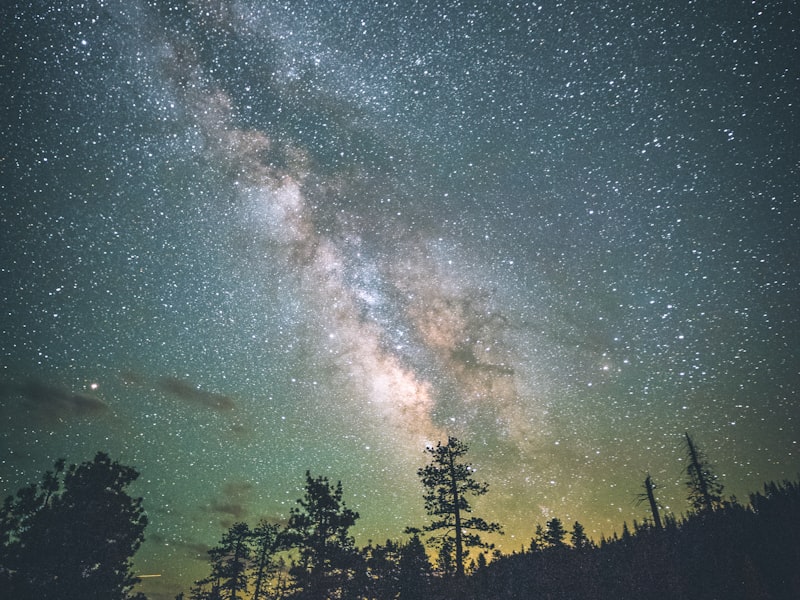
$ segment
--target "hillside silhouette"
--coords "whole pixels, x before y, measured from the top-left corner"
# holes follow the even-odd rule
[[[568,527],[556,516],[538,527],[529,547],[505,555],[481,539],[480,533],[501,533],[500,524],[488,523],[473,513],[468,497],[490,493],[489,483],[477,481],[467,460],[468,446],[454,437],[427,449],[430,463],[418,471],[429,521],[407,529],[408,538],[358,547],[349,531],[360,516],[346,506],[342,483],[305,473],[305,491],[285,524],[235,522],[208,553],[208,576],[188,584],[177,600],[451,600],[595,599],[784,600],[800,598],[800,484],[789,481],[767,483],[744,503],[722,497],[723,486],[698,446],[686,433],[687,516],[659,515],[652,478],[647,475],[642,496],[652,511],[649,518],[597,542],[589,539],[579,521]],[[6,498],[0,517],[0,589],[16,600],[50,599],[145,600],[144,594],[134,591],[138,580],[131,570],[131,560],[142,542],[147,522],[141,498],[131,498],[125,490],[140,474],[99,452],[93,461],[67,467],[62,459],[41,480]]]

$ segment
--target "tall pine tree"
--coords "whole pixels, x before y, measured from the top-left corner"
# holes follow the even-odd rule
[[[698,512],[712,511],[720,507],[722,503],[722,494],[723,487],[704,455],[686,431],[685,438],[687,461],[687,486],[689,490],[688,499],[694,509]]]
[[[263,521],[252,531],[253,551],[253,567],[255,571],[253,578],[253,600],[261,600],[269,597],[271,580],[279,568],[275,561],[275,555],[285,548],[285,535],[278,525]]]
[[[299,597],[311,600],[323,600],[330,597],[340,597],[351,582],[355,579],[358,562],[354,541],[348,532],[359,517],[358,513],[347,508],[344,502],[341,481],[333,487],[325,476],[313,477],[306,471],[306,490],[303,498],[297,500],[299,507],[292,509],[287,527],[289,539],[300,551],[300,561],[291,570]]]
[[[233,525],[223,536],[217,546],[208,551],[212,565],[211,581],[216,582],[221,597],[227,600],[236,600],[244,597],[248,590],[248,577],[247,572],[248,564],[251,558],[250,541],[252,533],[248,525],[242,521]]]
[[[434,520],[423,528],[426,532],[443,532],[438,536],[431,539],[441,542],[448,540],[452,541],[455,557],[455,576],[464,577],[464,572],[465,547],[487,547],[480,537],[480,533],[503,532],[497,523],[490,523],[479,517],[467,516],[473,511],[468,496],[481,496],[487,493],[489,484],[477,482],[474,478],[474,470],[471,465],[461,461],[468,451],[468,445],[449,435],[446,446],[439,441],[436,446],[425,450],[430,456],[431,463],[417,471],[424,487],[425,509]]]

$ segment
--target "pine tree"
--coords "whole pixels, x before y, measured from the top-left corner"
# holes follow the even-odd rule
[[[721,506],[723,485],[718,480],[711,467],[703,454],[697,447],[693,440],[687,432],[685,436],[686,450],[688,462],[686,470],[688,478],[687,485],[689,492],[688,499],[694,509],[699,512],[713,511]]]
[[[223,536],[217,546],[208,551],[212,565],[211,579],[215,580],[222,598],[236,600],[247,593],[248,585],[247,569],[251,553],[249,544],[252,533],[248,525],[242,521],[234,524]]]
[[[445,538],[440,545],[436,561],[436,568],[439,573],[444,576],[451,576],[455,574],[454,543],[451,538]]]
[[[576,520],[570,533],[570,541],[573,547],[578,550],[584,550],[593,548],[593,543],[586,534],[584,526],[577,521]]]
[[[423,544],[416,533],[409,541],[400,548],[399,565],[399,600],[415,600],[426,597],[430,578],[432,574],[431,566]]]
[[[325,476],[314,478],[306,471],[306,490],[303,498],[296,500],[300,507],[291,509],[288,527],[289,540],[300,549],[300,560],[290,571],[302,598],[320,600],[341,595],[348,583],[354,579],[359,566],[353,540],[348,531],[359,517],[358,513],[347,508],[344,502],[341,481],[333,487]]]
[[[488,547],[480,538],[480,533],[503,532],[497,523],[489,523],[479,517],[466,517],[472,510],[467,495],[481,496],[487,493],[489,484],[477,482],[474,478],[474,469],[468,464],[460,462],[468,451],[468,446],[453,437],[448,437],[447,445],[437,442],[436,447],[430,447],[425,450],[431,457],[431,464],[419,469],[418,474],[424,487],[425,510],[434,518],[433,522],[424,527],[424,531],[433,532],[443,530],[442,536],[432,539],[440,543],[449,539],[453,542],[455,575],[462,578],[465,574],[464,567],[465,547]]]
[[[366,592],[366,598],[396,598],[399,592],[399,582],[401,578],[400,569],[400,544],[388,539],[384,545],[379,544],[373,545],[371,541],[361,551],[365,558],[367,571],[364,578],[362,587]]]
[[[140,476],[136,470],[113,461],[105,453],[98,453],[92,461],[64,468],[64,460],[56,462],[55,471],[45,473],[41,483],[24,488],[4,502],[0,530],[0,565],[0,583],[8,597],[68,600],[112,600],[129,598],[130,591],[138,580],[131,571],[131,559],[141,544],[147,520],[142,507],[142,498],[131,498],[125,489]]]
[[[544,540],[547,546],[551,548],[559,548],[564,546],[567,533],[560,518],[555,517],[546,522],[546,528],[544,534]]]
[[[530,551],[534,552],[543,550],[548,546],[545,537],[545,531],[543,527],[540,523],[537,523],[535,530],[534,536],[531,541]]]
[[[278,525],[273,524],[262,521],[252,532],[252,539],[254,547],[254,567],[255,571],[253,585],[254,586],[252,600],[260,600],[268,597],[270,580],[278,570],[278,566],[274,561],[274,555],[284,548],[285,538]]]

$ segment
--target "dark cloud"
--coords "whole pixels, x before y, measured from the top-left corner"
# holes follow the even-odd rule
[[[83,418],[96,417],[102,415],[108,411],[108,405],[96,395],[80,392],[76,393],[62,386],[38,380],[32,379],[22,384],[4,383],[0,386],[0,397],[4,404],[9,405],[14,398],[21,400],[21,408],[25,409],[44,421],[54,421],[75,418]]]
[[[231,397],[224,395],[206,391],[199,388],[188,381],[172,377],[164,377],[159,380],[159,384],[160,388],[176,397],[192,404],[219,411],[228,411],[235,408],[235,403]]]
[[[247,513],[246,507],[244,505],[237,502],[220,500],[213,500],[210,507],[213,512],[231,516],[239,520],[243,518]]]
[[[237,521],[245,520],[249,512],[248,506],[254,487],[251,483],[244,481],[231,481],[224,484],[222,489],[220,495],[212,500],[209,506],[210,510],[225,517],[230,517]],[[222,522],[228,523],[229,519],[222,518]]]
[[[201,542],[181,541],[180,540],[174,544],[176,545],[185,548],[189,551],[189,556],[201,561],[208,561],[208,553],[212,546]]]
[[[223,493],[230,496],[235,496],[248,495],[254,488],[253,484],[244,481],[227,482],[223,487]]]

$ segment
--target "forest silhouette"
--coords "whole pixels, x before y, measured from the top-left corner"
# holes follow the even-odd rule
[[[452,437],[426,450],[430,462],[418,470],[428,522],[407,529],[408,538],[358,547],[350,532],[360,515],[346,506],[342,483],[305,472],[305,494],[298,499],[285,524],[235,522],[208,553],[208,576],[188,584],[177,600],[253,600],[568,599],[625,599],[629,598],[778,600],[800,598],[800,485],[796,482],[767,483],[745,503],[722,495],[724,487],[700,448],[688,433],[684,435],[688,513],[680,518],[659,512],[652,476],[645,477],[639,500],[648,507],[651,515],[609,538],[591,541],[578,521],[568,528],[557,516],[538,526],[529,546],[505,555],[484,540],[482,534],[502,532],[501,527],[474,514],[471,499],[489,493],[489,483],[478,481],[468,461],[468,445]],[[131,498],[126,489],[140,474],[99,452],[92,461],[66,467],[63,459],[36,484],[27,486],[5,499],[0,520],[0,589],[8,599],[146,600],[144,593],[134,591],[138,580],[132,570],[132,559],[142,542],[147,522],[141,498]]]

